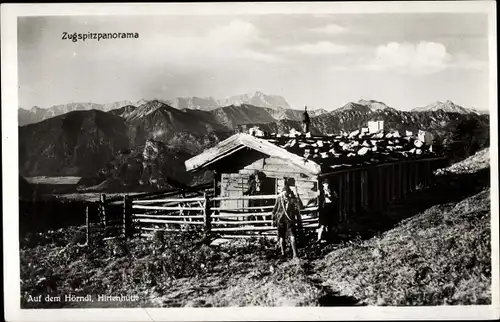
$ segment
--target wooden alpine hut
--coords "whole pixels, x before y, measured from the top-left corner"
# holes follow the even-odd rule
[[[414,136],[401,136],[399,132],[389,133],[380,132],[370,133],[367,128],[349,133],[315,136],[308,133],[304,134],[293,130],[287,134],[277,134],[267,135],[261,132],[249,131],[254,134],[238,133],[185,162],[187,171],[211,170],[214,174],[214,189],[218,205],[212,205],[213,209],[218,210],[232,220],[241,220],[241,213],[252,213],[253,218],[260,215],[264,217],[269,215],[276,195],[287,181],[304,205],[317,197],[317,190],[322,181],[327,181],[338,196],[338,211],[330,215],[337,217],[335,221],[340,222],[361,211],[369,211],[381,209],[393,200],[401,198],[408,193],[431,183],[433,170],[442,162],[443,158],[433,152],[431,147]],[[247,195],[255,176],[259,176],[259,182],[263,188],[260,192],[262,199],[267,199],[268,203],[255,205]],[[317,227],[315,208],[303,209],[311,214],[305,217],[312,227]]]

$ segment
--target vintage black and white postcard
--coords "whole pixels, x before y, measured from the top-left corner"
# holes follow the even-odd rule
[[[498,278],[497,64],[496,7],[493,1],[423,2],[83,4],[32,4],[2,5],[2,110],[4,259],[6,320],[13,321],[285,320],[488,319],[500,317]]]

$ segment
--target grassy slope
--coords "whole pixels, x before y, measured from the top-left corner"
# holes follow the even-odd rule
[[[400,203],[396,203],[382,214],[360,218],[340,228],[348,233],[351,228],[361,234],[374,234],[374,237],[364,240],[358,240],[350,245],[331,252],[316,262],[314,270],[324,285],[341,294],[359,299],[362,303],[373,305],[430,305],[453,304],[488,304],[491,300],[490,190],[489,185],[489,149],[485,149],[472,156],[447,168],[436,171],[437,176],[433,187],[427,190],[415,192]],[[396,225],[393,229],[377,234],[377,229],[391,226]]]
[[[142,300],[138,303],[91,303],[87,306],[215,306],[283,306],[352,305],[356,303],[374,305],[484,304],[491,302],[490,215],[488,171],[471,158],[465,167],[451,168],[437,179],[434,187],[427,191],[420,191],[378,216],[360,217],[340,227],[339,235],[345,234],[346,240],[322,249],[310,245],[300,249],[301,260],[284,262],[277,259],[275,245],[268,241],[236,241],[218,246],[208,246],[195,236],[183,234],[157,237],[154,241],[136,239],[126,242],[108,241],[86,249],[75,245],[83,239],[81,228],[68,229],[33,237],[38,240],[21,242],[21,289],[24,294],[45,294],[52,289],[55,294],[138,294]],[[33,307],[33,304],[23,302],[23,307]]]
[[[142,300],[137,303],[77,303],[77,307],[130,306],[154,307],[165,306],[232,306],[255,305],[278,306],[317,305],[321,291],[306,281],[303,261],[282,262],[275,258],[274,245],[265,241],[235,241],[228,245],[217,247],[211,247],[204,244],[195,236],[187,234],[165,237],[158,236],[153,240],[134,239],[125,244],[119,241],[107,241],[88,249],[77,246],[77,241],[81,241],[83,228],[71,230],[67,229],[49,233],[39,237],[35,247],[29,247],[27,241],[22,243],[21,258],[21,303],[24,308],[43,307],[70,307],[76,304],[66,303],[57,303],[52,305],[27,303],[24,299],[27,295],[45,294],[50,293],[55,294],[96,295],[138,294]]]
[[[437,205],[402,223],[397,227],[382,235],[330,253],[317,263],[316,269],[321,279],[329,286],[343,294],[355,297],[370,305],[430,305],[453,304],[488,304],[491,300],[490,197],[489,189],[455,204]]]

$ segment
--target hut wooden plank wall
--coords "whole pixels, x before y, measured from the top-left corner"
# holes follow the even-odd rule
[[[220,196],[223,197],[230,197],[228,198],[237,197],[243,195],[243,192],[247,190],[249,186],[248,182],[249,176],[242,175],[237,173],[221,173],[221,189]],[[243,208],[248,207],[248,200],[225,200],[221,202],[221,206],[229,208]]]
[[[277,194],[283,187],[285,183],[285,178],[293,178],[295,183],[292,188],[299,196],[304,204],[316,197],[316,193],[313,189],[317,189],[317,176],[307,176],[302,168],[292,165],[286,160],[261,154],[257,160],[245,166],[232,162],[230,166],[227,162],[216,167],[217,171],[224,171],[220,177],[220,184],[221,188],[220,193],[220,197],[235,197],[242,196],[245,191],[249,188],[249,177],[257,171],[266,174],[266,186],[270,188],[266,190],[264,194]],[[221,207],[234,208],[244,208],[249,206],[248,200],[225,200],[221,202]],[[236,152],[235,158],[240,159],[244,159],[252,157],[249,151],[242,152]]]
[[[368,168],[346,170],[328,174],[329,175],[320,176],[319,180],[326,180],[330,183],[330,187],[338,194],[337,212],[332,215],[337,217],[337,221],[340,222],[357,213],[363,213],[377,211],[381,210],[393,201],[400,199],[409,193],[416,190],[420,187],[424,187],[430,184],[433,171],[442,160],[439,158],[426,159],[375,166]]]
[[[315,197],[316,193],[313,189],[317,187],[317,176],[311,174],[307,175],[303,168],[290,163],[288,160],[263,154],[262,154],[260,159],[257,160],[238,170],[239,175],[244,176],[248,176],[257,171],[264,173],[268,179],[272,181],[275,187],[272,193],[275,194],[279,193],[284,186],[285,182],[285,178],[291,178],[295,184],[292,188],[295,192],[297,191],[299,196],[303,202]]]

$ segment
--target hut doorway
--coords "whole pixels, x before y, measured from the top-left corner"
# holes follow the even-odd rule
[[[223,173],[221,177],[221,196],[232,198],[245,196],[262,195],[272,195],[277,193],[277,183],[275,178],[268,177],[263,172],[257,171],[249,175],[238,173],[233,174],[231,173]],[[271,201],[268,200],[224,200],[221,206],[225,208],[241,208],[265,206]]]

